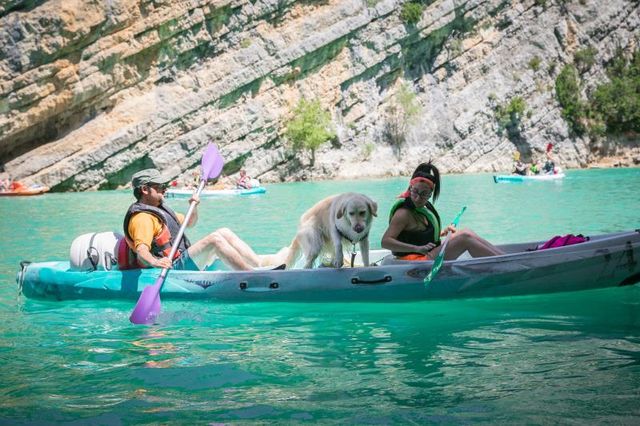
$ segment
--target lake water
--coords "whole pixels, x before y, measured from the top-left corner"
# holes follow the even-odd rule
[[[72,238],[85,232],[121,230],[123,214],[133,198],[128,190],[70,194],[49,194],[32,198],[0,199],[0,384],[0,423],[25,424],[72,423],[108,424],[307,423],[337,424],[442,423],[590,423],[638,424],[640,416],[640,285],[596,291],[522,297],[409,303],[232,303],[164,301],[158,326],[132,326],[128,320],[134,301],[85,301],[51,302],[29,300],[18,294],[15,278],[19,262],[66,259]],[[469,206],[461,222],[495,243],[541,239],[568,232],[590,234],[640,228],[640,169],[569,171],[564,181],[529,184],[494,184],[489,174],[444,176],[441,198],[436,205],[445,221],[451,220],[463,205]],[[194,240],[223,225],[231,228],[260,252],[274,251],[290,242],[301,213],[324,196],[346,191],[363,192],[379,202],[379,214],[371,232],[372,248],[378,248],[393,198],[407,187],[407,179],[300,183],[269,185],[266,195],[206,200],[200,204],[200,223],[187,234]],[[186,200],[169,200],[172,207],[185,212]]]

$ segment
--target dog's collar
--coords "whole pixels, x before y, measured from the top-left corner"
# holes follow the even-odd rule
[[[336,229],[340,236],[345,239],[354,244],[368,237],[368,232],[365,234],[359,239],[355,241],[354,241],[346,235],[336,226]]]

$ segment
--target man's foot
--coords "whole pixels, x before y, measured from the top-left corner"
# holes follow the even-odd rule
[[[282,264],[276,267],[272,268],[272,270],[285,270],[286,266],[286,264]]]

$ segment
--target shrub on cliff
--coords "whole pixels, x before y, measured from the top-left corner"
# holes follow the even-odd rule
[[[640,134],[640,50],[636,50],[630,59],[626,58],[623,51],[619,49],[606,67],[606,71],[610,81],[600,84],[584,101],[580,94],[580,79],[577,69],[572,65],[566,65],[556,79],[556,97],[562,108],[562,115],[576,134],[581,135],[588,131],[592,136],[608,134],[615,135],[625,133]]]
[[[495,116],[498,123],[498,133],[501,134],[505,129],[507,132],[507,137],[511,140],[519,139],[521,135],[522,121],[526,108],[526,102],[522,97],[516,96],[509,101],[506,105],[497,105],[495,108]]]
[[[587,107],[581,100],[580,95],[580,83],[577,69],[572,64],[566,64],[563,68],[556,79],[555,85],[556,97],[562,108],[562,115],[569,125],[573,132],[580,136],[586,132],[585,120]]]
[[[576,51],[574,55],[574,62],[578,70],[582,73],[587,71],[595,64],[597,51],[594,47],[587,47]]]
[[[598,121],[604,123],[607,133],[617,134],[628,132],[640,133],[640,50],[636,50],[631,59],[627,60],[620,50],[607,69],[607,73],[611,81],[598,86],[591,97],[591,105],[594,117]]]
[[[406,141],[406,134],[409,126],[414,123],[419,115],[421,108],[416,95],[405,83],[400,84],[396,93],[391,99],[386,109],[386,120],[384,133],[385,137],[392,147],[396,155],[400,155],[402,147]]]
[[[322,109],[321,105],[319,100],[308,101],[302,98],[293,111],[293,116],[286,126],[285,135],[294,151],[308,150],[311,155],[311,166],[315,165],[315,152],[322,144],[335,138],[336,135],[332,123],[330,113]]]
[[[424,6],[418,2],[408,2],[403,4],[401,9],[400,16],[403,21],[408,24],[414,25],[418,23],[422,16]]]

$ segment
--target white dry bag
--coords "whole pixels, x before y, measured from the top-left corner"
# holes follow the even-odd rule
[[[78,270],[106,270],[117,269],[117,265],[118,247],[120,242],[124,237],[123,235],[115,232],[100,232],[98,233],[89,233],[81,235],[74,239],[71,245],[70,252],[70,263],[71,269]]]

